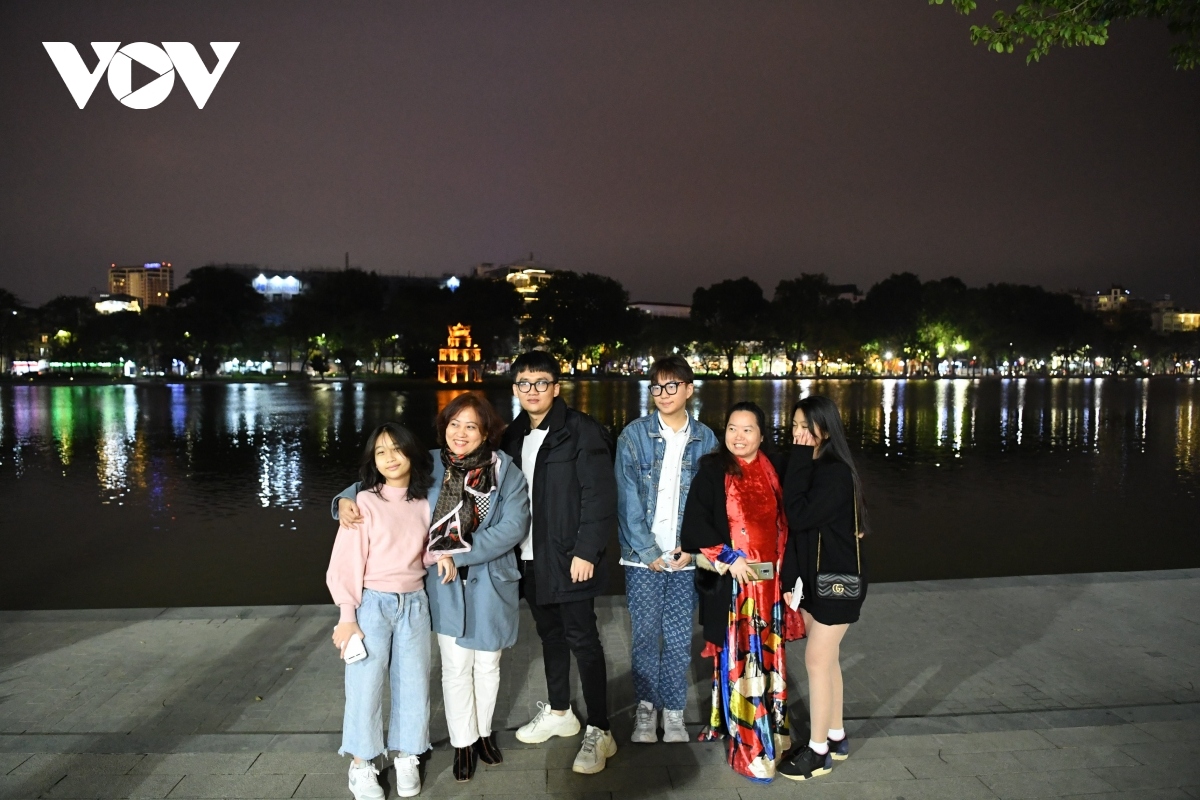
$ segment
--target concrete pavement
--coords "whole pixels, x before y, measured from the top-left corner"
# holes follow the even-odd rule
[[[546,692],[538,644],[527,614],[518,645],[505,654],[497,713],[506,762],[461,785],[453,782],[436,677],[432,719],[436,750],[427,765],[424,796],[627,797],[751,798],[768,794],[825,798],[1200,798],[1200,570],[1168,571],[873,585],[860,623],[852,627],[843,647],[847,718],[854,754],[830,775],[805,784],[752,785],[725,767],[719,744],[631,745],[628,615],[621,598],[605,598],[597,610],[609,659],[610,712],[621,749],[601,775],[583,777],[569,771],[578,739],[531,748],[516,743],[511,732],[530,717]],[[0,612],[0,798],[346,798],[345,761],[337,756],[342,710],[341,666],[327,637],[337,615],[333,606]],[[685,719],[697,730],[708,692],[711,665],[696,657]],[[806,733],[803,644],[789,648],[793,713]]]

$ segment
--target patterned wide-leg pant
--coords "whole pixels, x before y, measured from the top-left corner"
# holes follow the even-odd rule
[[[647,568],[626,566],[626,588],[632,627],[632,668],[636,700],[651,702],[656,709],[683,710],[686,702],[687,672],[689,667],[695,592],[693,571],[655,572]]]

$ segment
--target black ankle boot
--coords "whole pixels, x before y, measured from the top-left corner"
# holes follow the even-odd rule
[[[486,764],[491,766],[499,764],[503,761],[503,757],[495,739],[495,732],[486,737],[481,737],[474,743],[474,748],[478,758]]]
[[[454,777],[457,782],[466,782],[472,779],[475,768],[475,750],[474,745],[462,748],[454,748],[454,756],[453,771]]]

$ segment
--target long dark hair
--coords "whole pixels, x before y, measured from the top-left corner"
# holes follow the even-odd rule
[[[748,401],[741,401],[731,406],[727,412],[724,425],[718,439],[718,448],[702,458],[714,460],[720,463],[725,473],[740,477],[742,473],[742,466],[740,461],[728,448],[725,442],[725,435],[731,418],[734,413],[748,411],[754,415],[764,441],[760,445],[759,455],[766,457],[765,449],[768,444],[765,412],[755,403]]]
[[[368,490],[380,495],[386,481],[375,465],[375,449],[378,438],[386,434],[400,449],[411,465],[409,483],[406,499],[410,501],[425,499],[433,483],[433,462],[429,452],[422,446],[408,429],[396,423],[384,423],[375,429],[367,439],[362,456],[359,475],[360,481],[359,491]]]
[[[820,457],[829,457],[841,462],[847,466],[851,473],[859,520],[860,531],[867,532],[867,512],[863,496],[862,484],[845,433],[839,410],[834,402],[826,396],[812,395],[798,401],[793,405],[792,415],[793,421],[798,410],[803,412],[811,430],[815,427],[828,437],[819,447]]]

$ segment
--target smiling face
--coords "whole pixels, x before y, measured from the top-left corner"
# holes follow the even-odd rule
[[[663,415],[668,417],[684,408],[694,392],[694,387],[692,383],[683,382],[676,378],[669,376],[663,376],[658,379],[657,385],[664,387],[658,396],[651,395],[656,408]],[[667,392],[672,388],[676,389],[674,395]],[[667,385],[673,383],[677,385],[673,387]]]
[[[445,442],[449,450],[456,456],[460,457],[475,451],[483,444],[484,436],[478,417],[474,409],[466,407],[448,422],[444,435]]]
[[[795,412],[792,425],[793,441],[798,444],[803,444],[819,448],[828,437],[820,428],[808,420],[803,410],[798,408]]]
[[[758,451],[763,440],[763,434],[759,426],[755,414],[749,411],[736,411],[730,416],[725,433],[725,445],[736,456],[746,461],[752,460]]]
[[[551,374],[547,372],[537,371],[533,372],[523,371],[517,375],[513,385],[513,393],[517,398],[523,410],[533,416],[546,415],[553,403],[553,399],[559,396],[560,387]],[[535,384],[540,381],[545,382],[547,390],[539,392]],[[530,384],[528,393],[521,391],[518,385],[525,382]]]
[[[376,468],[384,478],[387,485],[397,487],[407,487],[411,471],[411,463],[399,446],[386,432],[376,438],[374,454]]]

